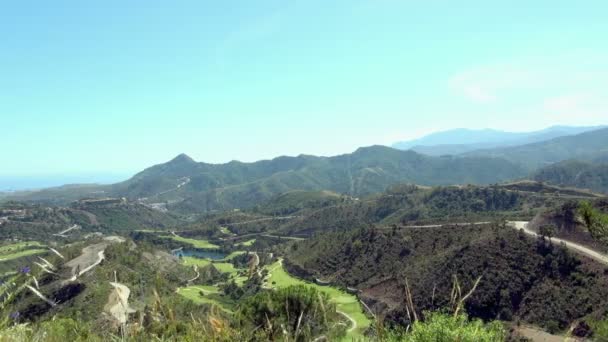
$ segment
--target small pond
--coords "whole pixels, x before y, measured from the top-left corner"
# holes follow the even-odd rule
[[[208,251],[193,249],[182,249],[173,251],[173,255],[177,257],[193,257],[202,259],[221,260],[225,258],[229,254],[218,251]]]

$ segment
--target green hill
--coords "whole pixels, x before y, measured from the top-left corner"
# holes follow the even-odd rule
[[[277,196],[266,202],[254,208],[254,211],[267,215],[287,215],[292,214],[304,209],[312,209],[325,207],[349,201],[353,201],[351,197],[342,195],[328,191],[310,191],[294,190]]]
[[[569,186],[607,193],[608,191],[608,163],[604,163],[600,164],[582,161],[570,160],[554,164],[538,170],[532,177],[536,180],[563,186]]]
[[[318,279],[358,291],[362,299],[378,314],[403,324],[407,319],[404,297],[407,278],[417,310],[424,311],[448,306],[453,288],[454,275],[458,278],[463,293],[469,290],[477,278],[481,276],[479,286],[466,304],[466,312],[473,316],[485,319],[518,320],[544,327],[553,332],[567,329],[572,322],[598,310],[605,310],[608,278],[600,265],[577,257],[560,246],[531,238],[513,229],[499,225],[479,225],[416,229],[387,229],[368,228],[346,232],[321,234],[311,239],[291,244],[285,264],[291,272],[310,279]]]
[[[232,162],[227,164],[215,165],[195,162],[183,155],[165,164],[158,165],[147,169],[125,182],[114,185],[111,190],[115,195],[133,198],[143,198],[149,202],[167,202],[169,208],[184,212],[195,212],[252,207],[277,195],[295,190],[312,191],[326,190],[353,196],[363,196],[384,190],[391,185],[406,182],[428,185],[470,184],[488,184],[522,176],[524,172],[518,167],[501,159],[481,157],[429,157],[410,151],[402,151],[380,146],[357,149],[354,153],[333,157],[316,157],[310,156],[284,157],[253,163]]]
[[[321,232],[349,230],[366,227],[372,224],[384,226],[422,225],[445,223],[492,221],[504,219],[532,219],[543,207],[559,205],[572,198],[595,198],[594,194],[550,186],[536,182],[527,181],[488,186],[446,186],[429,188],[410,185],[400,185],[392,187],[385,192],[356,201],[346,201],[325,207],[304,209],[296,213],[293,218],[284,221],[278,226],[271,227],[279,235],[289,235],[306,236]]]
[[[104,234],[147,229],[168,229],[184,223],[180,218],[172,214],[155,210],[139,203],[130,202],[119,199],[92,201],[85,200],[73,203],[66,207],[27,204],[15,202],[9,202],[0,205],[0,239],[38,239],[63,241],[78,239],[86,234],[99,232]],[[74,226],[78,226],[64,234],[59,234]]]

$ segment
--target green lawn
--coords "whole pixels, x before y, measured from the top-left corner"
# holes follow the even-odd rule
[[[335,304],[338,310],[345,313],[357,322],[357,328],[353,331],[347,333],[346,340],[359,339],[363,339],[363,333],[371,324],[370,319],[364,314],[363,309],[356,296],[330,286],[322,286],[301,280],[292,276],[286,272],[279,261],[265,267],[269,272],[269,276],[266,284],[274,288],[281,287],[287,287],[295,285],[301,285],[313,287],[322,292],[327,293]],[[221,296],[219,289],[215,286],[191,286],[178,289],[179,294],[199,304],[211,304],[219,307],[226,312],[230,312],[234,309],[235,303],[224,296]],[[220,272],[230,274],[230,278],[235,280],[237,284],[241,285],[247,280],[247,276],[239,276],[238,273],[243,270],[235,269],[234,265],[228,262],[213,262],[210,260],[191,257],[183,257],[183,261],[185,265],[195,265],[204,266],[212,263]],[[200,295],[201,290],[205,295]],[[243,252],[234,252],[241,254]]]
[[[200,267],[203,267],[208,265],[211,264],[211,261],[207,259],[202,259],[194,257],[182,257],[182,263],[187,266],[191,266],[196,265]]]
[[[226,235],[236,235],[230,231],[227,227],[220,227],[220,232],[221,232]]]
[[[256,239],[253,239],[246,241],[235,244],[238,246],[250,247],[251,246],[255,243]]]
[[[196,303],[201,304],[209,304],[214,305],[225,311],[232,314],[235,304],[229,297],[223,296],[219,293],[219,289],[213,286],[191,286],[187,287],[178,289],[178,293],[188,299]],[[205,293],[202,297],[200,293],[201,292]]]
[[[163,238],[168,238],[172,239],[176,241],[182,242],[190,244],[194,247],[196,248],[207,249],[219,249],[220,247],[205,240],[194,239],[181,237],[173,235],[168,235],[170,236],[160,236]]]
[[[202,268],[208,265],[213,264],[218,271],[222,273],[227,273],[230,275],[230,279],[234,279],[238,285],[242,285],[249,278],[245,276],[239,276],[240,269],[235,268],[233,264],[228,262],[214,262],[208,259],[204,259],[193,257],[183,257],[182,260],[183,265],[187,266],[191,266],[196,265]]]
[[[25,248],[32,247],[46,247],[40,243],[36,241],[30,241],[28,242],[21,242],[13,244],[6,245],[0,246],[0,255],[7,253],[14,252]]]
[[[236,251],[231,253],[222,260],[226,260],[225,261],[231,260],[237,256],[247,253],[244,251]]]
[[[232,263],[222,262],[215,262],[217,263],[213,263],[213,264],[216,268],[219,271],[223,273],[228,273],[233,274],[237,272],[237,271]]]
[[[296,285],[303,285],[313,287],[320,291],[328,294],[334,303],[336,303],[337,310],[342,311],[352,318],[357,322],[357,329],[351,332],[347,333],[347,339],[362,339],[364,331],[371,325],[371,321],[363,312],[364,309],[355,296],[333,287],[329,286],[322,286],[301,280],[292,276],[286,272],[281,263],[278,261],[267,267],[270,275],[267,282],[267,286],[278,287],[286,287]],[[271,282],[275,282],[274,286]]]

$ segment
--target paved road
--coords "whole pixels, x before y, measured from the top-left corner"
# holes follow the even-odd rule
[[[435,224],[423,225],[418,225],[400,226],[396,226],[397,229],[416,229],[421,228],[419,229],[430,228],[440,228],[446,226],[464,226],[479,225],[483,225],[493,223],[488,221],[483,221],[481,222],[476,222],[454,223]],[[393,229],[393,227],[391,226],[381,226],[376,228],[381,229],[387,230],[388,229]]]
[[[76,229],[80,229],[81,227],[78,225],[72,225],[72,226],[68,228],[61,232],[52,235],[54,235],[55,236],[66,237],[68,236],[64,235],[71,231]]]
[[[553,237],[549,239],[555,243],[560,243],[569,249],[585,255],[603,264],[608,265],[608,256],[598,252],[579,244],[562,239]],[[528,228],[528,222],[524,221],[509,221],[508,224],[512,227],[516,229],[521,229],[525,233],[532,236],[537,237],[540,235],[533,231]]]

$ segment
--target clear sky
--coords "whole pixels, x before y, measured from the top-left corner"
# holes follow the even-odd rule
[[[391,143],[438,130],[458,127],[533,130],[556,124],[581,125],[608,124],[608,1],[513,0],[509,1],[370,0],[240,1],[129,1],[25,1],[4,1],[0,6],[0,114],[1,176],[108,173],[127,174],[170,159],[183,151],[198,161],[225,162],[234,159],[245,161],[300,154],[332,155],[354,151],[359,146]]]

